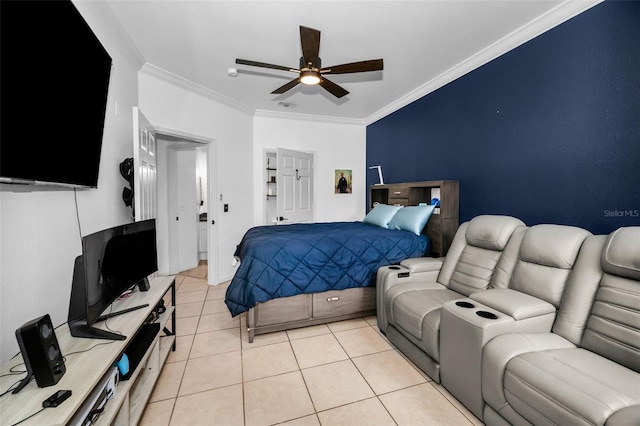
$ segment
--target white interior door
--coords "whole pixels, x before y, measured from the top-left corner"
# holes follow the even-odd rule
[[[313,154],[279,148],[277,148],[277,212],[278,222],[283,223],[295,223],[312,222],[314,214],[313,195],[314,166],[313,161]]]
[[[183,271],[197,267],[198,263],[198,204],[197,195],[198,189],[196,175],[196,149],[176,150],[176,185],[177,189],[176,194],[175,217],[177,228],[177,239],[174,241],[178,249],[177,266],[177,271]]]
[[[157,166],[156,162],[157,146],[155,131],[149,122],[137,107],[133,107],[133,142],[134,164],[134,221],[140,221],[157,217],[157,197],[156,193],[157,183]]]

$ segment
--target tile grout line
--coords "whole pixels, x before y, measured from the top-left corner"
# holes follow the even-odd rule
[[[191,359],[191,352],[200,321],[201,315],[200,313],[194,332],[194,337],[192,341],[191,346],[187,354],[185,362],[185,366],[183,370],[174,400],[173,405],[169,419],[169,424],[171,424],[179,396],[180,392],[190,359]],[[181,281],[180,287],[182,287],[184,280],[184,275]],[[177,302],[175,305],[177,311],[178,306]],[[201,314],[204,307],[204,302],[201,310]],[[205,293],[205,301],[206,297],[208,290]],[[177,298],[177,289],[176,291],[176,300]],[[167,363],[165,359],[165,366]]]
[[[354,362],[352,357],[350,355],[350,359],[355,367],[368,385],[371,389],[375,397],[389,415],[393,422],[397,425],[398,425],[398,423],[386,406],[380,398],[380,395],[374,390],[372,386],[366,378],[355,362]],[[361,357],[367,356],[373,354],[368,354],[366,355],[362,355]],[[369,326],[373,328],[372,324],[367,323]],[[383,351],[381,352],[376,352],[379,353],[385,352],[387,351]],[[393,350],[393,347],[389,350]],[[354,357],[357,358],[359,357]]]
[[[180,382],[178,386],[177,393],[174,402],[174,406],[171,415],[169,424],[171,424],[179,396],[180,392],[190,359],[191,351],[193,347],[193,343],[195,342],[195,338],[200,321],[200,316],[198,316],[198,320],[194,332],[194,338],[192,342],[191,347],[187,356],[184,369],[180,378]],[[181,288],[184,283],[184,276],[183,278]],[[176,302],[176,310],[178,305]],[[206,292],[205,293],[205,300],[206,298]],[[177,297],[177,291],[176,293],[176,299]],[[203,305],[204,308],[204,302]],[[166,364],[166,359],[165,362]]]
[[[310,392],[305,378],[300,365],[296,354],[292,344],[292,340],[287,330],[285,332],[289,346],[292,352],[298,368],[298,372],[303,381],[306,390],[314,412],[313,414],[316,418],[319,424],[321,424],[319,418],[317,409]],[[279,423],[283,423],[302,418],[307,416],[303,416],[296,418],[287,420]]]

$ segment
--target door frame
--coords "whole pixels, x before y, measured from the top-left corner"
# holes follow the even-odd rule
[[[219,201],[216,196],[218,179],[217,174],[217,145],[216,140],[202,136],[193,134],[170,128],[158,126],[154,126],[156,133],[156,141],[159,137],[162,141],[164,136],[171,138],[177,138],[188,142],[192,142],[205,145],[207,152],[207,219],[208,282],[209,285],[218,285],[218,234],[216,225],[218,221],[217,214],[219,207]],[[168,236],[170,248],[175,237],[173,229],[175,225],[173,221],[169,220],[169,234]],[[163,212],[170,218],[171,211]],[[171,249],[169,249],[170,256],[172,256]],[[172,274],[180,271],[171,271]],[[170,259],[170,266],[173,262]],[[168,186],[167,191],[171,191]]]

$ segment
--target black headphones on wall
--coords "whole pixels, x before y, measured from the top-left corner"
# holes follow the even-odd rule
[[[134,197],[134,192],[133,188],[134,184],[134,163],[133,158],[127,158],[121,162],[119,166],[121,176],[129,183],[130,187],[124,187],[122,197],[126,207],[132,206]]]

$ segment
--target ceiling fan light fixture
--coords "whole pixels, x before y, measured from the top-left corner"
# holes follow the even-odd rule
[[[253,66],[292,72],[299,74],[293,79],[270,93],[280,95],[301,84],[308,85],[318,85],[337,98],[341,98],[350,93],[329,79],[324,77],[325,73],[329,75],[355,73],[383,70],[383,59],[369,60],[342,64],[324,68],[321,67],[321,60],[318,55],[320,46],[320,31],[300,25],[300,38],[302,50],[302,56],[299,62],[299,69],[261,62],[236,58],[236,64]]]
[[[304,70],[306,71],[301,71],[300,76],[300,81],[302,84],[309,85],[315,85],[320,83],[321,79],[321,78],[318,72],[310,70]]]

